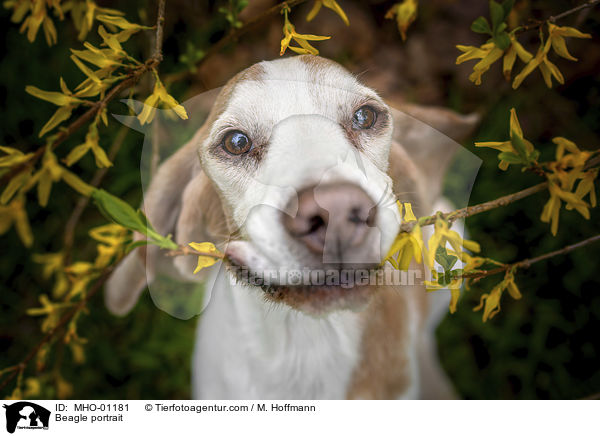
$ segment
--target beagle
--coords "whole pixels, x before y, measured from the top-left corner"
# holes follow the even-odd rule
[[[437,207],[444,171],[456,148],[456,143],[436,130],[456,139],[467,136],[477,122],[475,116],[461,116],[445,109],[405,105],[394,111],[373,91],[337,63],[317,56],[306,55],[258,63],[238,74],[222,88],[204,124],[189,142],[162,164],[145,195],[143,208],[153,226],[163,234],[174,233],[177,243],[212,241],[224,247],[230,266],[206,268],[199,276],[213,292],[199,320],[193,363],[193,393],[197,399],[345,399],[453,398],[454,392],[440,366],[435,351],[434,329],[445,311],[418,281],[374,281],[389,269],[380,266],[402,223],[395,199],[412,203],[416,214],[428,214]],[[130,311],[143,290],[155,279],[157,264],[165,258],[155,247],[130,253],[112,275],[105,290],[106,307],[120,316]],[[193,281],[193,255],[174,259],[175,271]],[[422,282],[423,271],[414,261],[411,269]],[[432,141],[432,131],[444,139]]]

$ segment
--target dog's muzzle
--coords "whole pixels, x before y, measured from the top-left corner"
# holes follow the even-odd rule
[[[322,256],[322,263],[343,263],[350,259],[349,253],[359,251],[368,240],[374,228],[377,212],[377,205],[362,188],[355,184],[347,182],[339,182],[305,188],[298,195],[298,208],[295,216],[283,214],[283,224],[287,232],[297,241],[315,255]]]

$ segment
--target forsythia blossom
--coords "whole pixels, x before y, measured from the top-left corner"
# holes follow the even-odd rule
[[[397,25],[403,41],[405,41],[407,36],[407,31],[409,27],[417,18],[418,4],[418,0],[403,0],[403,2],[393,5],[388,11],[385,16],[386,19],[392,19],[396,16]]]
[[[346,25],[350,24],[347,16],[343,10],[335,0],[315,0],[313,7],[307,16],[307,21],[311,21],[317,15],[323,5],[324,6],[332,10],[340,16]]]
[[[195,274],[204,268],[209,267],[215,264],[219,259],[223,257],[222,253],[210,242],[196,243],[193,242],[188,244],[191,247],[198,253],[197,265],[193,273]]]
[[[289,20],[288,15],[289,11],[289,7],[284,7],[282,11],[284,15],[284,24],[283,29],[284,37],[281,41],[281,46],[280,55],[283,55],[288,48],[293,51],[299,54],[309,54],[318,55],[320,52],[307,41],[320,41],[330,39],[330,36],[321,36],[306,34],[300,34],[296,32],[295,27]],[[300,47],[295,47],[290,45],[292,39],[300,45]]]

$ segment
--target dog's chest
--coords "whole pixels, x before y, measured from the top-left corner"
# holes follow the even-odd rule
[[[340,312],[323,319],[317,319],[288,308],[265,302],[259,290],[230,284],[224,272],[217,274],[209,304],[199,323],[193,367],[194,377],[194,394],[196,398],[281,399],[345,399],[353,372],[359,361],[362,330],[359,316],[351,312]]]

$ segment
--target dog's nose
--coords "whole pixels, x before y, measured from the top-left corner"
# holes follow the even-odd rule
[[[284,215],[284,225],[289,234],[301,242],[311,251],[321,255],[324,251],[333,252],[340,256],[347,250],[360,245],[365,240],[370,228],[374,226],[377,210],[375,203],[363,189],[353,183],[333,183],[307,188],[298,193],[298,208],[296,216]]]

